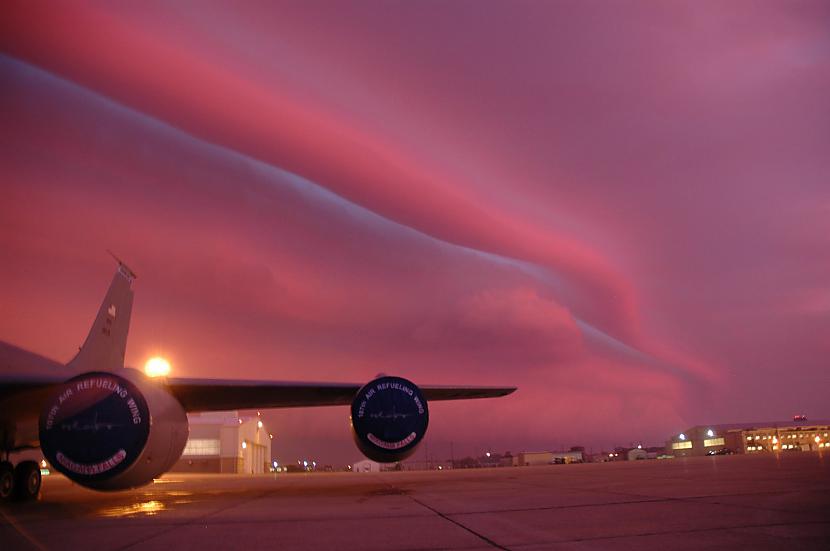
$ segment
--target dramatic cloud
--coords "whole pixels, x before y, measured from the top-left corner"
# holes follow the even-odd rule
[[[693,423],[783,418],[797,411],[826,418],[826,359],[830,350],[830,109],[830,9],[822,1],[754,4],[622,2],[378,4],[186,5],[11,2],[0,20],[0,279],[0,338],[64,361],[73,354],[110,276],[107,248],[126,258],[139,275],[127,362],[138,366],[153,352],[171,355],[177,373],[188,376],[363,381],[379,372],[397,373],[423,383],[518,384],[520,392],[499,402],[436,405],[430,437],[435,454],[476,449],[623,444],[636,438],[656,442]],[[347,460],[352,453],[341,410],[271,412],[286,459],[306,451]]]

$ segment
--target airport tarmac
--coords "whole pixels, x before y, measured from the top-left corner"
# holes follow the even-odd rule
[[[727,456],[614,463],[426,472],[284,474],[254,476],[169,474],[149,486],[127,492],[99,493],[85,490],[56,475],[45,477],[41,501],[0,508],[0,548],[5,549],[176,549],[291,549],[314,550],[347,549],[376,550],[456,549],[564,550],[606,549],[830,549],[830,454],[804,453],[757,456]]]

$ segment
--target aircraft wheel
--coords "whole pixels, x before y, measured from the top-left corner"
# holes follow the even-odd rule
[[[14,492],[17,499],[22,501],[36,498],[40,491],[42,480],[39,463],[29,460],[19,463],[14,470]]]
[[[0,501],[6,501],[12,498],[14,486],[14,469],[11,463],[7,461],[0,461]]]

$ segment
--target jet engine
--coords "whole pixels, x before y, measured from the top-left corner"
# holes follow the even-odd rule
[[[403,460],[412,454],[426,433],[429,418],[427,402],[419,388],[411,382],[400,377],[382,376],[368,383],[358,391],[351,405],[351,424],[356,445],[366,457],[378,462],[393,462]]]
[[[188,437],[188,421],[181,404],[162,387],[137,370],[127,368],[112,372],[90,372],[79,375],[62,384],[50,398],[39,420],[39,434],[42,451],[53,467],[78,484],[97,490],[119,490],[140,486],[167,471],[181,456]]]

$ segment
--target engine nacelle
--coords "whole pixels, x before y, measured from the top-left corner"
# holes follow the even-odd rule
[[[40,417],[39,432],[42,451],[53,467],[78,484],[97,490],[121,490],[146,484],[171,468],[181,455],[188,437],[188,421],[182,406],[170,393],[137,370],[126,368],[117,372],[88,372],[73,378],[60,386],[50,399]]]
[[[411,382],[400,377],[382,376],[368,383],[359,390],[351,406],[351,420],[353,435],[357,446],[366,457],[378,462],[393,462],[403,460],[411,455],[425,435],[428,426],[429,416],[427,402],[419,388]]]

